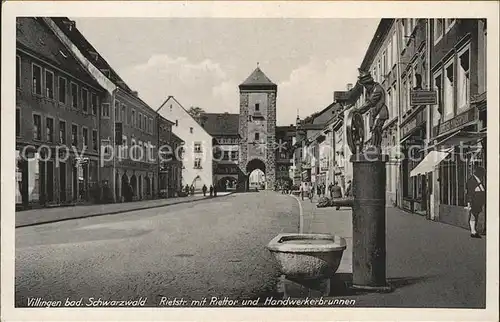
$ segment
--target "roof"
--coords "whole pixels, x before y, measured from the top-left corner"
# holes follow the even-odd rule
[[[175,141],[184,143],[185,141],[183,140],[172,132],[171,131],[172,139]]]
[[[73,21],[66,17],[52,17],[50,18],[75,45],[88,60],[104,74],[115,84],[120,88],[131,94],[133,93],[132,89],[124,82],[110,65],[87,40],[76,27]]]
[[[35,56],[43,57],[44,60],[52,64],[76,78],[98,89],[103,89],[88,73],[67,49],[65,46],[49,28],[42,19],[31,17],[18,17],[16,21],[17,26],[16,35],[16,41],[19,48],[25,50]]]
[[[156,111],[158,114],[160,110],[166,105],[169,100],[173,100],[179,107],[183,109],[185,113],[191,117],[195,122],[199,124],[197,120],[186,110],[174,96],[170,95],[169,95],[166,100],[162,103],[158,109],[156,109]],[[205,130],[200,124],[200,126],[205,132],[206,133],[211,136],[212,135]]]
[[[221,113],[203,113],[200,117],[199,124],[211,135],[239,135],[239,114]]]
[[[270,80],[258,66],[251,74],[243,83],[239,85],[241,87],[239,88],[246,87],[263,87],[261,86],[275,88],[278,86]]]

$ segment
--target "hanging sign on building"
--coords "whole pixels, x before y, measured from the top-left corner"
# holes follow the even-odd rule
[[[404,138],[408,135],[412,133],[416,128],[425,123],[426,120],[425,115],[426,110],[425,108],[420,111],[409,121],[403,125],[401,127],[401,137]]]
[[[123,127],[121,122],[116,122],[115,125],[115,144],[118,145],[122,145],[123,133]]]
[[[410,106],[427,105],[436,105],[437,103],[437,91],[435,90],[411,90],[410,93]]]

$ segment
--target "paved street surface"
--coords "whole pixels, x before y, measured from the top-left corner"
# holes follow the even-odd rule
[[[387,230],[387,279],[395,288],[394,292],[386,294],[376,294],[350,295],[339,287],[331,292],[338,298],[356,299],[356,306],[413,307],[485,308],[486,288],[486,239],[471,239],[468,230],[428,220],[421,216],[405,212],[393,207],[388,207],[386,220]],[[306,199],[302,203],[304,214],[304,232],[337,234],[346,238],[348,246],[338,273],[350,272],[352,259],[352,227],[351,212],[347,207],[337,211],[333,208],[317,208]]]
[[[271,192],[261,192],[236,194],[219,198],[119,214],[81,219],[16,229],[16,306],[26,306],[28,297],[40,297],[45,300],[78,299],[82,298],[127,299],[148,298],[147,306],[157,306],[162,297],[200,300],[204,297],[247,299],[270,296],[279,297],[280,272],[265,245],[280,232],[298,232],[299,205],[292,197]],[[345,289],[339,281],[333,283],[331,297],[356,300],[355,307],[417,307],[480,308],[485,306],[486,239],[471,239],[467,230],[440,223],[429,221],[420,216],[389,207],[387,211],[387,277],[395,291],[387,294],[354,294]],[[316,204],[305,199],[302,203],[303,213],[303,233],[331,233],[346,237],[348,246],[339,269],[339,278],[349,281],[352,270],[352,232],[351,213],[350,209],[316,208]]]
[[[113,215],[74,220],[16,229],[16,306],[27,306],[27,297],[40,297],[44,300],[87,299],[91,297],[97,298],[123,300],[147,297],[147,305],[156,307],[162,296],[198,300],[204,297],[254,298],[274,291],[279,272],[273,258],[265,246],[279,232],[298,232],[299,215],[298,204],[291,197],[263,191],[256,193],[244,193],[196,202]]]
[[[201,200],[206,199],[203,195],[198,194],[192,196],[172,198],[141,201],[98,205],[81,205],[77,206],[48,208],[29,210],[16,212],[16,227],[20,227],[70,219],[90,217],[105,214],[114,214],[132,210],[140,210],[155,207],[159,207],[176,204]],[[228,193],[219,193],[218,196],[222,196]]]

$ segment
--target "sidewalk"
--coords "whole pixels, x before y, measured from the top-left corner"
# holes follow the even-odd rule
[[[354,294],[333,286],[331,293],[336,297],[356,299],[356,306],[409,307],[446,307],[481,308],[485,306],[486,296],[486,237],[479,239],[472,239],[468,231],[458,227],[428,220],[424,217],[408,213],[393,207],[386,207],[387,281],[395,288],[392,293],[382,294],[376,293]],[[304,233],[325,233],[334,234],[346,238],[347,246],[338,273],[349,276],[352,271],[352,216],[350,208],[341,208],[338,212],[334,207],[316,208],[317,199],[313,204],[308,200],[302,201],[304,226]]]
[[[16,212],[16,223],[15,224],[16,228],[36,225],[67,220],[83,218],[104,215],[108,215],[160,207],[197,201],[212,198],[207,195],[205,198],[202,194],[192,196],[162,199],[149,200],[123,203],[104,204],[94,205],[85,205],[68,207],[46,208]],[[231,192],[219,192],[216,198],[231,194]]]

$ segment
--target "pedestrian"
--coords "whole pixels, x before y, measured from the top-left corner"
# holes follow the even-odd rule
[[[318,184],[316,188],[317,194],[318,194],[318,198],[321,198],[321,184]]]
[[[349,197],[351,194],[352,183],[351,180],[348,180],[347,185],[345,191],[345,197]]]
[[[195,190],[194,185],[191,185],[190,191],[191,189],[191,195],[194,195]]]
[[[212,185],[211,184],[209,189],[210,197],[214,196],[213,195],[214,189]]]
[[[214,197],[217,197],[217,188],[215,184],[213,188],[213,193]]]
[[[189,189],[190,191],[189,186],[190,185],[186,184],[185,189],[186,196],[189,196],[189,191],[190,193]]]
[[[300,187],[299,190],[300,188],[300,193],[302,201],[304,200],[305,189],[304,188],[304,183],[301,183]]]
[[[332,188],[332,198],[342,198],[342,190],[340,186],[339,187],[337,180]],[[337,205],[336,210],[339,210],[340,208],[340,206],[338,206]]]
[[[485,176],[485,169],[481,167],[477,167],[472,176],[468,180],[466,184],[466,198],[467,204],[466,208],[469,213],[469,220],[471,235],[472,238],[481,238],[477,230],[477,224],[479,215],[482,211],[486,203],[486,191],[484,182]]]
[[[204,184],[202,188],[203,196],[206,196],[207,188],[205,184]]]

